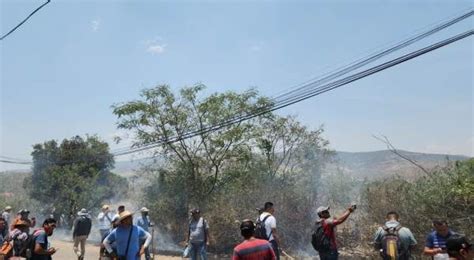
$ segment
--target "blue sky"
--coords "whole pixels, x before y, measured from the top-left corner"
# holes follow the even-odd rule
[[[348,1],[91,1],[53,0],[20,28],[0,43],[1,102],[0,155],[28,159],[33,144],[51,139],[61,140],[76,135],[97,134],[108,142],[118,133],[111,105],[137,98],[141,89],[164,83],[176,88],[200,82],[208,86],[207,93],[229,90],[242,91],[254,86],[264,95],[272,96],[314,77],[409,36],[427,26],[458,14],[473,7],[470,1]],[[312,127],[324,126],[332,148],[347,151],[368,151],[385,149],[384,145],[373,138],[373,134],[386,134],[397,148],[420,152],[474,155],[473,112],[473,41],[471,37],[401,65],[344,87],[281,110],[280,115],[294,114],[305,124]],[[1,0],[1,34],[15,25],[43,1]],[[422,41],[400,54],[473,28],[473,17],[452,28]],[[0,170],[18,167],[0,163]]]

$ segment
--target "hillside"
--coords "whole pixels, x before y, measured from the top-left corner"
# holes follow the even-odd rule
[[[329,169],[337,167],[350,174],[357,177],[384,177],[396,174],[403,174],[407,172],[412,172],[418,170],[417,167],[387,149],[381,151],[365,152],[337,152],[334,164]],[[415,161],[427,169],[431,169],[438,166],[444,166],[449,161],[465,160],[470,158],[466,156],[438,154],[428,154],[397,150],[403,155]]]
[[[402,174],[408,171],[416,170],[417,168],[405,160],[387,150],[364,152],[346,152],[340,151],[335,154],[334,161],[327,168],[328,172],[336,169],[340,169],[356,177],[389,176],[395,174]],[[459,155],[429,154],[405,151],[399,150],[400,153],[418,162],[419,164],[428,169],[438,166],[446,165],[447,161],[465,160],[470,157]],[[154,159],[138,159],[131,161],[122,161],[116,162],[113,172],[125,177],[129,177],[133,175],[135,171],[147,164],[151,163]],[[10,171],[1,173],[11,175],[14,173],[22,179],[25,175],[25,171],[17,171],[13,172]]]

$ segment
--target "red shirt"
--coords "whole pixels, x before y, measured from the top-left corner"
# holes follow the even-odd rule
[[[334,219],[322,219],[322,224],[325,235],[330,238],[331,244],[331,249],[336,250],[337,250],[336,233],[336,231],[335,230],[337,225],[341,224],[342,223]]]
[[[256,239],[252,238],[254,239],[244,241],[235,247],[233,255],[232,260],[275,260],[276,258],[275,254],[269,242],[265,240],[260,239]]]

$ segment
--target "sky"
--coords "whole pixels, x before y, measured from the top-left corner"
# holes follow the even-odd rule
[[[96,134],[107,142],[112,142],[114,136],[128,136],[116,128],[117,119],[112,112],[111,105],[137,99],[141,89],[167,83],[174,89],[201,83],[207,86],[206,94],[231,90],[240,92],[253,87],[263,95],[271,97],[289,90],[298,85],[408,37],[439,22],[473,9],[472,1],[188,1],[92,1],[52,0],[20,28],[0,42],[0,156],[31,160],[32,145],[53,139],[60,140],[77,135]],[[469,155],[474,157],[473,38],[465,39],[364,79],[278,111],[282,115],[294,115],[304,124],[314,129],[322,125],[332,149],[357,152],[386,149],[373,135],[386,135],[397,148],[416,152]],[[1,34],[7,32],[43,2],[22,0],[0,0]],[[388,57],[393,58],[473,28],[473,17]],[[17,169],[23,166],[0,163],[0,170]],[[112,149],[123,146],[133,140],[125,138],[124,144],[111,144]]]

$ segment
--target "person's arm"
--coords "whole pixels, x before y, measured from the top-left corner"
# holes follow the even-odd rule
[[[423,252],[424,255],[433,256],[441,252],[442,251],[440,248],[436,248],[434,247],[434,243],[432,234],[429,234],[426,239],[425,246]]]
[[[138,227],[139,231],[139,237],[143,239],[144,238],[145,238],[145,242],[144,243],[140,249],[139,254],[139,256],[143,255],[145,253],[145,249],[148,248],[148,247],[152,240],[152,238],[151,234],[143,230],[142,228]]]
[[[75,238],[77,234],[78,228],[78,224],[77,226],[78,222],[78,220],[77,217],[74,221],[73,226],[73,238]]]
[[[413,234],[409,229],[405,228],[403,229],[407,229],[409,232],[410,243],[409,248],[411,252],[414,249],[417,244],[417,242]]]
[[[271,216],[266,220],[269,221],[270,228],[271,230],[271,234],[276,242],[277,242],[278,246],[281,246],[279,237],[276,226],[276,219],[272,216]]]
[[[382,247],[381,243],[383,231],[384,230],[380,227],[379,227],[375,234],[374,239],[374,249],[376,250],[380,250]]]
[[[443,253],[445,251],[440,248],[430,248],[425,246],[424,249],[423,253],[426,255],[431,256],[433,256],[439,253]]]
[[[35,240],[34,253],[40,255],[53,255],[56,251],[56,249],[54,248],[50,248],[46,250],[40,245],[46,243],[46,233],[44,233],[44,232],[39,234],[33,239]]]
[[[204,221],[205,227],[204,226],[205,230],[206,240],[206,245],[209,246],[210,242],[209,228],[208,223],[205,219]]]
[[[92,226],[91,218],[90,220],[88,217],[87,226],[87,238],[89,236]]]
[[[112,246],[111,245],[115,240],[115,229],[110,232],[110,233],[104,240],[102,244],[109,254],[112,254],[113,252]]]
[[[332,222],[334,226],[335,225],[338,225],[344,222],[354,210],[354,208],[353,207],[349,207],[341,216],[337,218]]]

